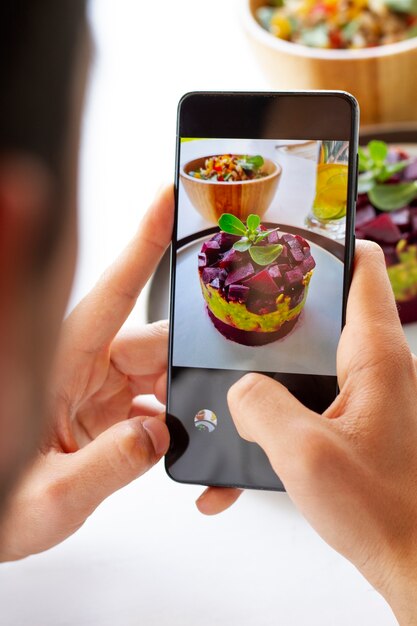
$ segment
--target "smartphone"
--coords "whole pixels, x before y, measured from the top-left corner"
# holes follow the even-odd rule
[[[282,382],[304,405],[321,414],[338,394],[336,371],[336,351],[344,321],[354,253],[354,217],[357,187],[358,103],[347,92],[321,92],[227,93],[189,93],[180,100],[178,111],[176,174],[176,209],[171,255],[170,328],[167,409],[167,421],[172,441],[166,457],[166,470],[171,478],[182,483],[274,490],[284,489],[261,448],[240,438],[227,405],[227,390],[247,372],[259,372]]]

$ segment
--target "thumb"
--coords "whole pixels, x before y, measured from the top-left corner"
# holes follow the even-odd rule
[[[71,455],[70,484],[78,507],[86,517],[107,497],[147,471],[156,463],[167,450],[169,445],[169,434],[167,426],[162,419],[154,417],[136,417],[117,423],[102,433],[94,440],[85,447]]]
[[[325,418],[308,409],[302,404],[280,383],[268,377],[258,374],[247,374],[230,388],[228,395],[228,402],[232,417],[241,436],[250,441],[258,443],[267,455],[274,470],[285,484],[287,477],[292,480],[294,473],[300,470],[300,459],[306,458],[306,447],[310,448],[313,442],[324,441],[330,433],[329,421]]]

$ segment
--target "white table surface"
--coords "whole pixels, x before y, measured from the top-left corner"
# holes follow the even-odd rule
[[[231,510],[213,519],[200,516],[192,503],[201,489],[170,482],[161,464],[144,477],[107,500],[76,535],[51,551],[17,563],[0,565],[0,623],[5,626],[273,626],[362,626],[373,624],[392,626],[396,622],[382,599],[352,567],[321,540],[297,512],[285,494],[247,492]],[[176,103],[183,92],[195,89],[259,89],[268,88],[248,49],[231,0],[160,0],[156,3],[133,0],[97,0],[90,6],[97,48],[85,120],[81,164],[79,265],[71,304],[79,300],[128,239],[161,180],[169,180],[173,174]],[[201,69],[210,50],[228,50],[233,60],[227,72],[224,63],[206,73]],[[132,323],[145,319],[143,299],[132,316]]]

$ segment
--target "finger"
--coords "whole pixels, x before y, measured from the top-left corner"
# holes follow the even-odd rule
[[[365,241],[358,241],[356,251],[353,277],[347,305],[346,322],[339,345],[337,357],[337,366],[339,386],[343,388],[348,374],[372,369],[376,366],[388,374],[396,360],[402,360],[405,354],[409,351],[400,322],[393,293],[387,273],[383,252],[376,243]],[[391,367],[387,369],[387,361]]]
[[[133,417],[143,415],[151,416],[161,418],[164,422],[164,415],[165,407],[152,396],[140,396],[133,399],[130,411],[129,417]]]
[[[234,488],[208,487],[196,501],[196,506],[201,513],[205,515],[214,515],[222,512],[234,504],[243,492],[243,490]]]
[[[163,420],[153,417],[135,417],[116,424],[104,432],[85,447],[74,453],[65,457],[68,464],[66,475],[69,493],[68,500],[78,507],[80,514],[87,516],[109,495],[143,474],[153,466],[167,450],[169,445],[169,432]]]
[[[156,199],[147,212],[139,227],[137,233],[119,257],[102,276],[93,290],[82,300],[69,317],[66,324],[71,332],[74,349],[85,352],[96,352],[106,347],[115,336],[133,308],[142,289],[155,269],[172,236],[174,199],[172,187],[167,187]]]
[[[318,435],[330,428],[331,422],[303,406],[283,385],[268,377],[257,374],[247,374],[231,387],[228,393],[228,404],[234,421],[240,435],[247,440],[256,442],[263,448],[270,460],[273,467],[282,480],[287,473],[288,467],[297,462],[300,457],[301,445],[309,434]]]
[[[167,401],[167,373],[165,372],[158,378],[154,386],[154,392],[155,396],[159,402],[165,406]]]
[[[168,321],[160,321],[150,324],[148,324],[138,329],[131,329],[123,331],[116,337],[112,345],[111,352],[111,360],[118,371],[122,372],[128,376],[147,376],[164,372],[167,368],[168,352]]]

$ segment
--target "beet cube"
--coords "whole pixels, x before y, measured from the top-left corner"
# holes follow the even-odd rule
[[[276,282],[280,282],[282,279],[282,274],[278,265],[274,265],[270,267],[269,266],[268,271],[270,275]]]
[[[232,284],[241,282],[255,273],[252,263],[248,263],[236,269],[229,273],[225,281],[225,287]]]
[[[244,285],[232,284],[229,288],[228,294],[229,300],[233,301],[246,302],[249,294],[250,289],[248,286]]]
[[[245,281],[245,285],[253,289],[262,293],[269,294],[277,294],[279,290],[274,280],[269,273],[268,269],[265,269]]]
[[[239,239],[239,237],[221,231],[221,232],[217,233],[212,239],[214,241],[218,243],[221,251],[224,251],[230,248],[233,244],[233,243]]]
[[[283,241],[288,242],[292,240],[293,240],[294,237],[295,236],[289,233],[284,233],[286,234],[283,234],[281,238],[282,238]]]
[[[204,253],[199,253],[198,258],[198,266],[199,268],[203,268],[207,266],[208,262],[207,261],[207,255]]]
[[[219,266],[223,268],[233,269],[236,266],[241,263],[244,258],[243,254],[232,248],[225,253],[219,262]]]
[[[296,233],[295,238],[300,244],[300,245],[302,248],[307,247],[309,248],[310,247],[307,241],[301,236],[297,234]]]
[[[290,304],[291,308],[293,308],[297,306],[303,299],[305,291],[304,287],[295,289],[293,293],[291,293],[291,299]]]
[[[356,211],[356,217],[355,226],[360,227],[368,222],[372,220],[376,217],[376,212],[373,206],[368,203]]]
[[[410,221],[410,210],[407,208],[400,210],[394,211],[390,214],[393,222],[395,224],[403,231],[407,229]]]
[[[361,231],[367,239],[369,238],[382,243],[396,243],[401,237],[401,233],[397,225],[393,223],[390,215],[386,213],[380,215],[370,222],[369,222],[361,227]]]
[[[311,256],[311,252],[310,247],[304,247],[303,249],[304,257],[306,258],[310,256]]]
[[[295,264],[300,263],[304,260],[304,254],[301,248],[297,247],[296,248],[292,248],[289,250],[289,254],[290,260],[292,260]]]
[[[294,287],[301,284],[303,279],[303,274],[302,270],[298,267],[290,270],[286,272],[284,276],[284,280],[285,284],[289,287]]]
[[[218,242],[213,240],[209,240],[203,244],[202,249],[201,251],[204,252],[215,250],[219,250],[220,248],[220,246]]]
[[[303,274],[305,274],[313,269],[316,265],[314,258],[310,255],[310,256],[305,258],[300,267],[301,270]]]
[[[287,241],[287,244],[290,249],[298,248],[299,250],[302,247],[299,241],[295,238],[291,239],[292,240]]]
[[[269,244],[275,244],[279,242],[280,238],[279,232],[277,231],[273,231],[275,232],[270,233],[267,238]]]
[[[202,275],[202,279],[205,284],[211,283],[214,280],[219,277],[220,272],[220,268],[208,267],[203,269]]]
[[[279,268],[282,275],[282,276],[288,271],[292,268],[291,267],[289,264],[280,264]],[[279,260],[279,257],[278,258]]]
[[[248,310],[253,313],[260,315],[264,315],[276,311],[276,296],[273,298],[250,298],[246,305]]]
[[[205,253],[207,258],[208,264],[214,263],[217,259],[219,255],[220,251],[220,246],[218,242],[213,240],[209,240],[202,245],[201,253]]]

